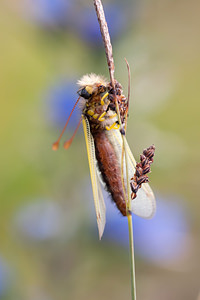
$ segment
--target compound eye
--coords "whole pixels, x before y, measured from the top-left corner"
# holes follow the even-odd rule
[[[80,96],[86,99],[88,99],[92,96],[91,95],[86,89],[87,88],[84,88],[80,90],[79,89],[78,93]]]

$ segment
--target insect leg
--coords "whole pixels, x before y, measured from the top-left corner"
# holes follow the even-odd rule
[[[104,103],[104,99],[109,95],[108,91],[107,93],[105,93],[103,97],[101,99],[101,104],[102,106],[106,103]]]

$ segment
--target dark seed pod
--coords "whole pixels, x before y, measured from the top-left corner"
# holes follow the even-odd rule
[[[137,184],[140,185],[143,183],[150,181],[148,180],[148,176],[146,175],[142,175],[144,176],[139,176],[141,177],[137,178]]]
[[[146,174],[150,172],[150,164],[146,164],[143,168],[143,174]]]
[[[131,198],[131,199],[135,199],[137,194],[138,189],[140,188],[143,183],[149,182],[148,176],[147,174],[151,172],[150,166],[153,161],[153,158],[155,150],[155,146],[153,145],[143,151],[143,154],[140,155],[140,163],[138,163],[136,164],[136,168],[134,176],[131,178],[130,185],[132,191]]]
[[[143,151],[143,154],[148,158],[151,160],[153,158],[155,151],[155,146],[153,145]]]
[[[139,177],[143,175],[144,174],[143,169],[142,167],[138,167],[137,169],[136,167],[136,177]]]
[[[149,161],[147,157],[146,159],[146,157],[143,153],[141,156],[140,154],[140,158],[142,166],[142,167],[146,165]]]
[[[131,195],[131,199],[134,200],[135,199],[137,194],[133,192]]]

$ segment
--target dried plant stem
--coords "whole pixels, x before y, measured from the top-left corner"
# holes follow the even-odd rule
[[[107,23],[105,17],[103,6],[101,0],[94,0],[94,5],[96,12],[98,20],[103,41],[105,49],[106,56],[109,70],[110,78],[113,89],[114,89],[114,66],[113,54],[112,50],[112,46],[108,29]]]
[[[121,171],[122,183],[124,191],[124,196],[126,200],[127,214],[129,234],[130,255],[131,265],[131,290],[132,300],[136,300],[136,293],[135,274],[134,253],[133,230],[132,225],[131,202],[130,184],[129,180],[128,171],[128,159],[126,143],[125,137],[126,136],[122,135],[122,169]],[[101,0],[94,0],[94,4],[98,20],[100,27],[102,38],[104,43],[107,61],[109,70],[111,85],[113,89],[113,93],[115,101],[117,116],[118,114],[118,121],[121,129],[121,119],[118,102],[117,103],[117,98],[115,94],[114,65],[113,55],[112,50],[112,46],[108,29]],[[126,174],[126,180],[127,180],[126,184],[127,190],[125,190],[123,161],[124,157],[125,158]],[[127,66],[129,70],[129,67],[127,62]],[[127,98],[129,99],[130,94]],[[125,153],[125,157],[124,156]]]
[[[128,224],[129,236],[129,251],[130,255],[131,271],[131,296],[132,300],[136,300],[136,280],[134,251],[133,227],[131,208],[131,201],[130,185],[128,173],[128,159],[126,143],[125,137],[126,136],[122,135],[122,143],[123,141],[122,148],[121,169],[122,187],[123,185],[124,196],[126,200],[126,207]],[[126,176],[127,181],[126,183],[127,189],[126,191],[124,179],[125,178],[124,173],[124,157],[125,159],[125,166]]]
[[[131,210],[131,200],[130,185],[128,173],[128,159],[126,143],[125,137],[126,136],[122,135],[123,145],[123,147],[125,155],[125,159],[126,175],[127,183],[126,181],[127,189],[127,194],[128,198],[126,203],[127,211],[128,226],[129,234],[129,247],[131,266],[131,292],[132,300],[136,300],[136,284],[135,267],[134,248],[133,229],[132,215]]]
[[[123,190],[124,192],[124,196],[126,200],[126,208],[128,224],[129,236],[129,248],[131,267],[131,296],[132,300],[136,300],[136,280],[134,250],[133,227],[132,217],[131,208],[131,195],[129,178],[128,169],[128,158],[126,142],[125,135],[121,135],[122,137],[122,149],[121,170],[121,174]],[[121,127],[121,120],[118,103],[116,100],[116,105],[119,123]],[[126,181],[126,190],[125,188],[124,177],[125,179],[124,172],[124,165],[123,161],[125,157],[125,161]]]
[[[123,151],[125,155],[126,180],[128,181],[126,182],[127,188],[127,196],[126,207],[128,224],[129,236],[129,249],[131,265],[131,294],[132,300],[136,300],[136,280],[135,265],[134,248],[133,227],[132,217],[131,208],[131,200],[132,202],[131,196],[131,192],[129,179],[128,168],[128,158],[126,140],[124,135],[122,135],[123,146],[122,149],[122,162],[123,160]],[[125,60],[127,65],[128,73],[128,105],[129,107],[130,91],[130,77],[131,77],[129,64],[128,63],[126,59]],[[127,114],[126,116],[126,120],[125,129],[127,129]],[[123,170],[122,168],[122,176],[124,182]],[[125,191],[124,194],[126,194]],[[122,164],[123,166],[123,161]]]
[[[128,221],[129,237],[129,249],[130,253],[131,267],[131,292],[132,300],[136,300],[136,285],[135,270],[135,266],[134,249],[133,231],[132,216],[132,215],[130,212],[127,216]]]

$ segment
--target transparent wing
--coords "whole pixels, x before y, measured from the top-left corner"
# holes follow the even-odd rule
[[[155,213],[156,209],[156,203],[155,198],[153,192],[148,183],[144,183],[138,191],[137,193],[137,197],[133,200],[132,201],[132,212],[137,215],[144,218],[152,218]],[[114,145],[116,148],[116,152],[118,152],[120,162],[121,162],[122,152],[122,146],[123,144],[121,134],[118,130],[114,129],[116,130],[112,130],[112,134],[110,131],[110,136],[113,140]],[[125,146],[127,151],[128,157],[128,169],[129,183],[131,178],[131,176],[132,178],[135,172],[136,162],[131,151],[127,141],[125,138]],[[125,164],[124,166],[124,176],[126,179]],[[125,178],[125,182],[126,184],[126,180]]]
[[[99,233],[99,240],[102,237],[104,230],[106,219],[105,213],[106,209],[105,210],[105,205],[101,189],[101,187],[98,176],[97,177],[96,163],[95,152],[94,141],[92,136],[90,130],[89,122],[85,116],[82,116],[83,120],[83,126],[86,144],[88,157],[90,173],[92,185],[93,194],[96,213],[98,229]]]

